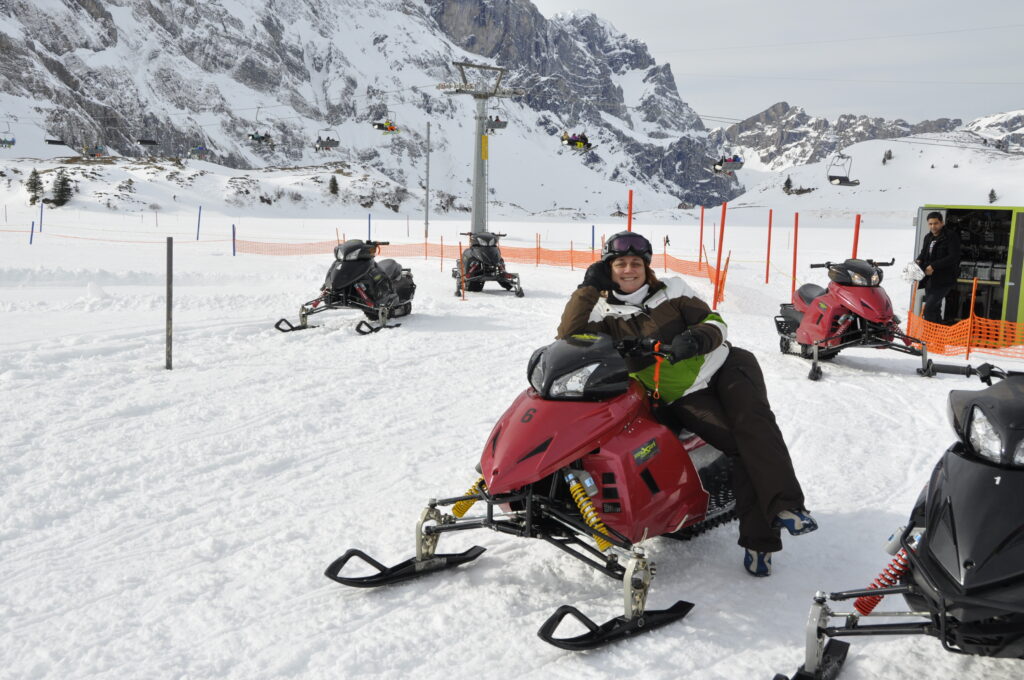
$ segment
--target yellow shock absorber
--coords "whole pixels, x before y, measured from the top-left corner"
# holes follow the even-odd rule
[[[595,531],[606,536],[608,535],[607,529],[600,519],[586,491],[576,477],[570,473],[565,476],[569,484],[569,491],[578,508],[585,523]],[[610,542],[596,535],[592,534],[599,550],[603,551],[612,546]]]
[[[452,506],[452,513],[455,517],[460,518],[464,516],[477,500],[476,498],[459,501]],[[465,493],[466,496],[478,494],[484,481],[481,475]]]

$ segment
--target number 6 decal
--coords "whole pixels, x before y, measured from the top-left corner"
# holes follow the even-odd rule
[[[524,414],[521,419],[521,422],[526,423],[530,422],[533,416],[536,412],[536,408],[529,408]]]

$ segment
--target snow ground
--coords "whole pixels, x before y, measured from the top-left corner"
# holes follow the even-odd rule
[[[770,579],[752,579],[743,572],[734,523],[687,543],[653,538],[646,546],[659,567],[648,604],[657,609],[683,598],[697,605],[682,623],[596,651],[574,655],[543,644],[534,632],[558,605],[571,602],[598,622],[620,613],[618,584],[540,542],[483,532],[444,536],[439,549],[456,552],[476,543],[489,549],[474,565],[378,591],[347,589],[323,578],[325,565],[352,546],[388,564],[413,555],[413,526],[427,498],[459,494],[475,479],[474,464],[491,426],[525,384],[525,364],[533,349],[551,341],[562,307],[582,272],[517,264],[527,296],[521,300],[489,288],[462,301],[452,296],[451,262],[405,258],[419,285],[412,312],[399,329],[360,338],[354,311],[323,314],[323,328],[281,335],[271,325],[317,291],[329,258],[231,256],[229,241],[193,241],[192,215],[160,215],[161,223],[68,212],[29,246],[26,232],[0,232],[0,582],[0,678],[441,678],[478,676],[539,678],[616,677],[730,679],[792,673],[803,658],[803,625],[813,592],[866,586],[889,560],[881,545],[906,516],[933,463],[953,439],[944,417],[948,389],[981,387],[957,377],[918,378],[913,357],[872,351],[845,353],[826,366],[822,382],[809,382],[804,360],[780,354],[771,317],[789,296],[790,217],[776,222],[771,283],[764,285],[764,216],[743,211],[725,236],[733,257],[723,311],[734,342],[755,352],[762,365],[777,416],[821,531],[787,541]],[[948,655],[934,639],[854,639],[843,678],[1020,678],[1022,663]],[[848,256],[853,234],[826,221],[801,223],[800,281],[824,282],[808,263]],[[902,215],[892,226],[862,231],[860,255],[906,262],[913,251],[913,229]],[[502,222],[511,244],[530,244],[538,231],[549,248],[589,242],[590,226]],[[174,371],[164,371],[164,251],[160,241],[167,232],[176,235]],[[330,239],[339,221],[306,219],[295,238],[295,225],[249,219],[245,238]],[[674,256],[693,257],[695,224],[637,225],[655,241],[668,232]],[[909,289],[893,272],[886,286],[900,315],[905,315]],[[204,239],[224,239],[230,216],[204,216]],[[405,220],[375,223],[377,237],[405,240]],[[432,233],[454,243],[464,223],[432,222]],[[115,243],[57,238],[62,233],[154,243]],[[365,236],[365,222],[348,221],[348,236]],[[711,293],[707,280],[688,280],[703,297]],[[11,223],[28,223],[27,208],[13,211]]]

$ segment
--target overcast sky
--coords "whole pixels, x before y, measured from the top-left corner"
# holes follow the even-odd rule
[[[832,118],[847,113],[907,119],[911,123],[942,117],[970,119],[994,113],[1024,109],[1024,0],[867,0],[840,2],[825,0],[725,0],[696,2],[692,0],[640,3],[617,0],[532,0],[545,17],[583,7],[609,21],[621,32],[646,43],[657,64],[670,63],[681,97],[703,117],[747,118],[782,100],[803,108],[810,114]],[[723,121],[705,120],[709,127],[721,126]]]

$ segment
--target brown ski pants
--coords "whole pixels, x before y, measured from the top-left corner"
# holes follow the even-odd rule
[[[732,346],[726,361],[711,379],[708,388],[686,395],[668,406],[684,426],[733,459],[732,479],[737,501],[736,508],[739,521],[739,545],[756,551],[776,552],[783,548],[779,530],[771,527],[771,521],[781,510],[804,508],[804,497],[793,467],[788,450],[769,404],[762,372],[756,359],[751,352]]]

